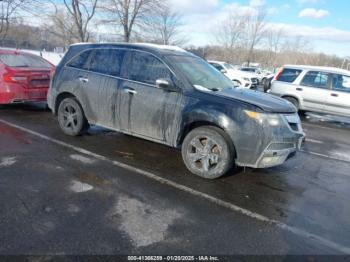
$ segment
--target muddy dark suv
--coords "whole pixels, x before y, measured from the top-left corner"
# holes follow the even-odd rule
[[[236,165],[257,168],[265,168],[282,164],[299,149],[303,136],[300,120],[293,105],[282,99],[254,91],[234,89],[232,82],[205,61],[179,48],[144,44],[78,44],[71,47],[57,68],[49,90],[48,105],[58,117],[59,125],[65,134],[73,136],[81,135],[91,125],[97,125],[173,147],[181,149],[184,163],[191,172],[204,178],[213,179],[223,175]]]

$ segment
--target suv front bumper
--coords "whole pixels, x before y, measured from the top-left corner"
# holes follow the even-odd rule
[[[236,160],[237,165],[242,166],[256,168],[267,168],[280,165],[296,154],[296,152],[300,150],[306,134],[303,132],[299,116],[296,114],[287,114],[281,115],[284,123],[280,126],[276,127],[265,126],[261,128],[261,132],[257,132],[255,137],[250,137],[250,140],[245,140],[245,144],[241,148],[247,149],[244,151],[238,151],[238,157]]]
[[[292,157],[296,155],[294,154],[301,149],[302,142],[305,136],[301,136],[295,143],[271,143],[264,151],[259,158],[256,165],[256,168],[267,168],[280,165],[287,161],[287,160]],[[282,145],[286,145],[284,149],[282,149]]]

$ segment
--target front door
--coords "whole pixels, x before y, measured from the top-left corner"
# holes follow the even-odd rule
[[[333,74],[332,79],[332,89],[330,93],[327,97],[325,109],[326,114],[327,113],[341,115],[346,116],[350,116],[350,76],[348,76],[337,74]]]
[[[171,82],[174,76],[166,65],[156,57],[146,52],[138,51],[127,51],[125,57],[122,72],[122,77],[125,78],[120,85],[120,115],[122,122],[123,129],[133,134],[155,140],[164,141],[168,140],[175,122],[175,114],[177,106],[177,102],[180,92],[170,92],[166,90],[157,88],[156,83],[156,79],[165,79]]]

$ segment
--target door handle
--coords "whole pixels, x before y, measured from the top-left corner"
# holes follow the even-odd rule
[[[138,93],[137,92],[135,89],[131,88],[126,88],[125,87],[124,92],[134,95]]]
[[[297,91],[303,91],[303,89],[301,88],[296,88]]]
[[[80,82],[87,83],[89,82],[89,79],[84,77],[80,77],[78,78]]]
[[[331,96],[335,97],[339,97],[339,95],[334,93],[331,93]]]

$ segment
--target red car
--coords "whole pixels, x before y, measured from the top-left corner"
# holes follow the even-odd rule
[[[27,102],[37,102],[46,101],[47,97],[47,93],[50,83],[51,76],[54,72],[55,68],[52,64],[40,57],[35,55],[15,50],[8,50],[0,49],[0,104],[22,103]]]

